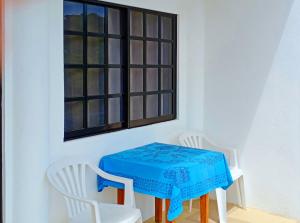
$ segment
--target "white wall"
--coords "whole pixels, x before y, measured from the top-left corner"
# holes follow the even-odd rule
[[[44,171],[48,163],[48,110],[48,29],[47,6],[48,2],[44,0],[39,1],[29,0],[19,0],[17,1],[6,1],[5,34],[5,70],[4,74],[5,78],[4,82],[5,94],[5,144],[6,170],[5,187],[6,185],[7,222],[42,222],[48,218],[47,203],[47,185],[44,179]]]
[[[197,42],[198,47],[202,42],[191,35],[194,33],[190,30],[190,17],[189,12],[192,8],[189,4],[198,4],[202,2],[192,0],[183,2],[179,0],[150,1],[130,0],[113,1],[124,4],[179,14],[179,39],[178,48],[179,58],[178,96],[179,100],[177,120],[159,124],[71,141],[63,142],[64,117],[63,88],[63,0],[18,0],[14,1],[6,0],[7,4],[5,37],[7,41],[6,45],[5,90],[5,116],[7,138],[5,146],[6,154],[7,179],[5,183],[7,191],[7,223],[40,223],[44,222],[57,223],[66,223],[66,213],[63,201],[53,190],[49,188],[45,176],[45,170],[50,163],[65,156],[77,154],[93,154],[95,163],[103,155],[115,152],[155,141],[174,142],[176,137],[186,128],[188,116],[186,111],[189,101],[194,99],[187,99],[189,88],[193,84],[193,80],[200,78],[199,72],[190,72],[192,68],[202,64],[196,60],[190,61],[188,60],[196,57],[203,58],[201,50],[187,54],[193,46],[187,42],[192,39]],[[137,195],[137,204],[142,209],[144,217],[147,218],[153,215],[153,198]],[[111,189],[101,194],[100,199],[108,201],[115,200],[115,193]],[[95,178],[90,176],[90,181],[95,190]],[[200,25],[195,30],[201,34],[202,26]],[[195,108],[200,110],[201,106]],[[200,118],[197,123],[201,123]]]
[[[300,75],[300,67],[299,63],[300,53],[299,41],[300,29],[300,1],[286,0],[252,0],[247,1],[229,0],[225,1],[207,0],[205,4],[206,19],[205,30],[205,96],[204,129],[218,142],[227,145],[235,146],[240,149],[242,165],[245,172],[247,201],[249,206],[258,208],[275,213],[300,219],[300,180],[299,176],[300,162],[299,136],[300,130],[300,103],[299,99]]]

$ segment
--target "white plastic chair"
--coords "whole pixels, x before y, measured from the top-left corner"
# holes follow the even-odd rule
[[[229,166],[233,181],[237,181],[237,186],[240,205],[242,208],[246,208],[245,199],[244,188],[243,171],[239,168],[237,150],[233,149],[224,148],[220,146],[218,146],[202,133],[185,133],[179,137],[179,141],[182,146],[190,147],[194,148],[205,149],[222,152],[225,154]],[[227,208],[226,195],[226,191],[219,187],[216,191],[217,202],[218,206],[219,220],[220,223],[227,223]],[[192,200],[190,200],[190,212],[192,209]]]
[[[135,201],[133,187],[133,180],[112,175],[105,172],[90,163],[87,159],[79,157],[72,157],[74,158],[69,158],[56,162],[49,167],[47,171],[47,175],[50,182],[57,191],[62,194],[66,202],[69,218],[69,222],[74,223],[142,223],[142,218],[140,210],[135,208]],[[121,183],[125,185],[125,205],[108,204],[100,203],[87,197],[86,173],[87,167],[98,175],[104,178],[112,181]]]

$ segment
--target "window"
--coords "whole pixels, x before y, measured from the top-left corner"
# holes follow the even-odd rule
[[[176,37],[177,29],[176,15],[96,1],[68,1],[64,0],[64,55],[65,129],[65,140],[151,124],[176,119],[176,61],[177,41]]]

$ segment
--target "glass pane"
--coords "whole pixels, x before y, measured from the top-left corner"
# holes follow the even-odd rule
[[[142,92],[143,90],[143,69],[139,68],[134,68],[130,70],[130,92]]]
[[[65,132],[71,132],[69,131],[79,130],[83,128],[83,103],[81,102],[66,102],[65,105]]]
[[[166,17],[161,17],[161,38],[163,39],[167,39],[171,40],[172,38],[172,18]]]
[[[65,35],[64,38],[64,56],[65,64],[82,64],[83,62],[83,40],[81,36]]]
[[[109,105],[108,109],[109,115],[108,114],[109,124],[118,123],[121,121],[121,115],[120,98],[109,98]]]
[[[89,128],[98,127],[104,125],[104,121],[105,117],[104,112],[104,99],[97,99],[95,100],[89,100],[88,103],[88,126]]]
[[[109,39],[108,42],[108,58],[109,64],[120,64],[120,40],[118,39]]]
[[[158,89],[158,69],[156,68],[148,68],[147,71],[146,75],[146,79],[147,85],[146,83],[147,88],[146,86],[147,91],[157,91]]]
[[[143,64],[143,41],[133,40],[131,40],[130,43],[130,58],[131,64]]]
[[[156,38],[158,38],[158,16],[149,14],[148,13],[146,17],[147,23],[147,37]]]
[[[104,7],[101,7],[93,5],[87,5],[87,28],[88,32],[97,33],[104,33],[104,24],[105,12]]]
[[[83,96],[83,71],[80,69],[65,69],[65,73],[64,78],[65,76],[64,83],[64,89],[65,97],[79,97]]]
[[[64,1],[64,30],[69,31],[82,31],[83,29],[83,4],[79,3]]]
[[[161,115],[167,115],[172,114],[172,94],[170,93],[166,94],[162,94],[161,97]]]
[[[143,96],[134,96],[130,98],[130,120],[136,120],[143,119]]]
[[[88,48],[87,53],[88,59],[87,57],[88,64],[104,64],[104,39],[100,37],[88,37]]]
[[[161,46],[161,56],[162,64],[165,65],[171,65],[172,63],[172,44],[170,43],[162,43]]]
[[[143,36],[143,13],[141,12],[135,11],[131,11],[130,16],[130,35],[133,36]]]
[[[162,68],[161,71],[161,86],[162,90],[172,90],[172,69],[170,68]]]
[[[158,95],[149,95],[145,98],[147,98],[146,103],[146,114],[147,118],[151,118],[159,116],[158,115]]]
[[[109,94],[117,94],[121,93],[121,72],[119,68],[110,68],[108,73],[109,79],[108,90]]]
[[[108,33],[111,34],[115,34],[119,35],[120,33],[120,11],[118,9],[108,8]]]
[[[151,41],[147,41],[147,64],[155,65],[158,64],[158,42]]]
[[[87,82],[88,86],[87,87],[88,95],[91,96],[100,95],[104,95],[104,88],[105,90],[104,83],[104,69],[98,68],[89,68],[87,72]]]

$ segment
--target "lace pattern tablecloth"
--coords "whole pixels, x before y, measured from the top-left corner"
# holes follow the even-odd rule
[[[217,152],[205,150],[188,148],[180,146],[157,143],[147,145],[106,156],[100,160],[99,167],[103,170],[111,174],[128,178],[133,179],[134,183],[134,190],[137,192],[150,195],[164,199],[170,199],[170,206],[167,218],[171,221],[178,217],[183,212],[183,201],[199,197],[219,187],[226,189],[232,184],[232,178],[224,154]],[[123,185],[118,183],[106,180],[98,176],[98,190],[102,191],[105,187],[110,186],[122,189]]]

